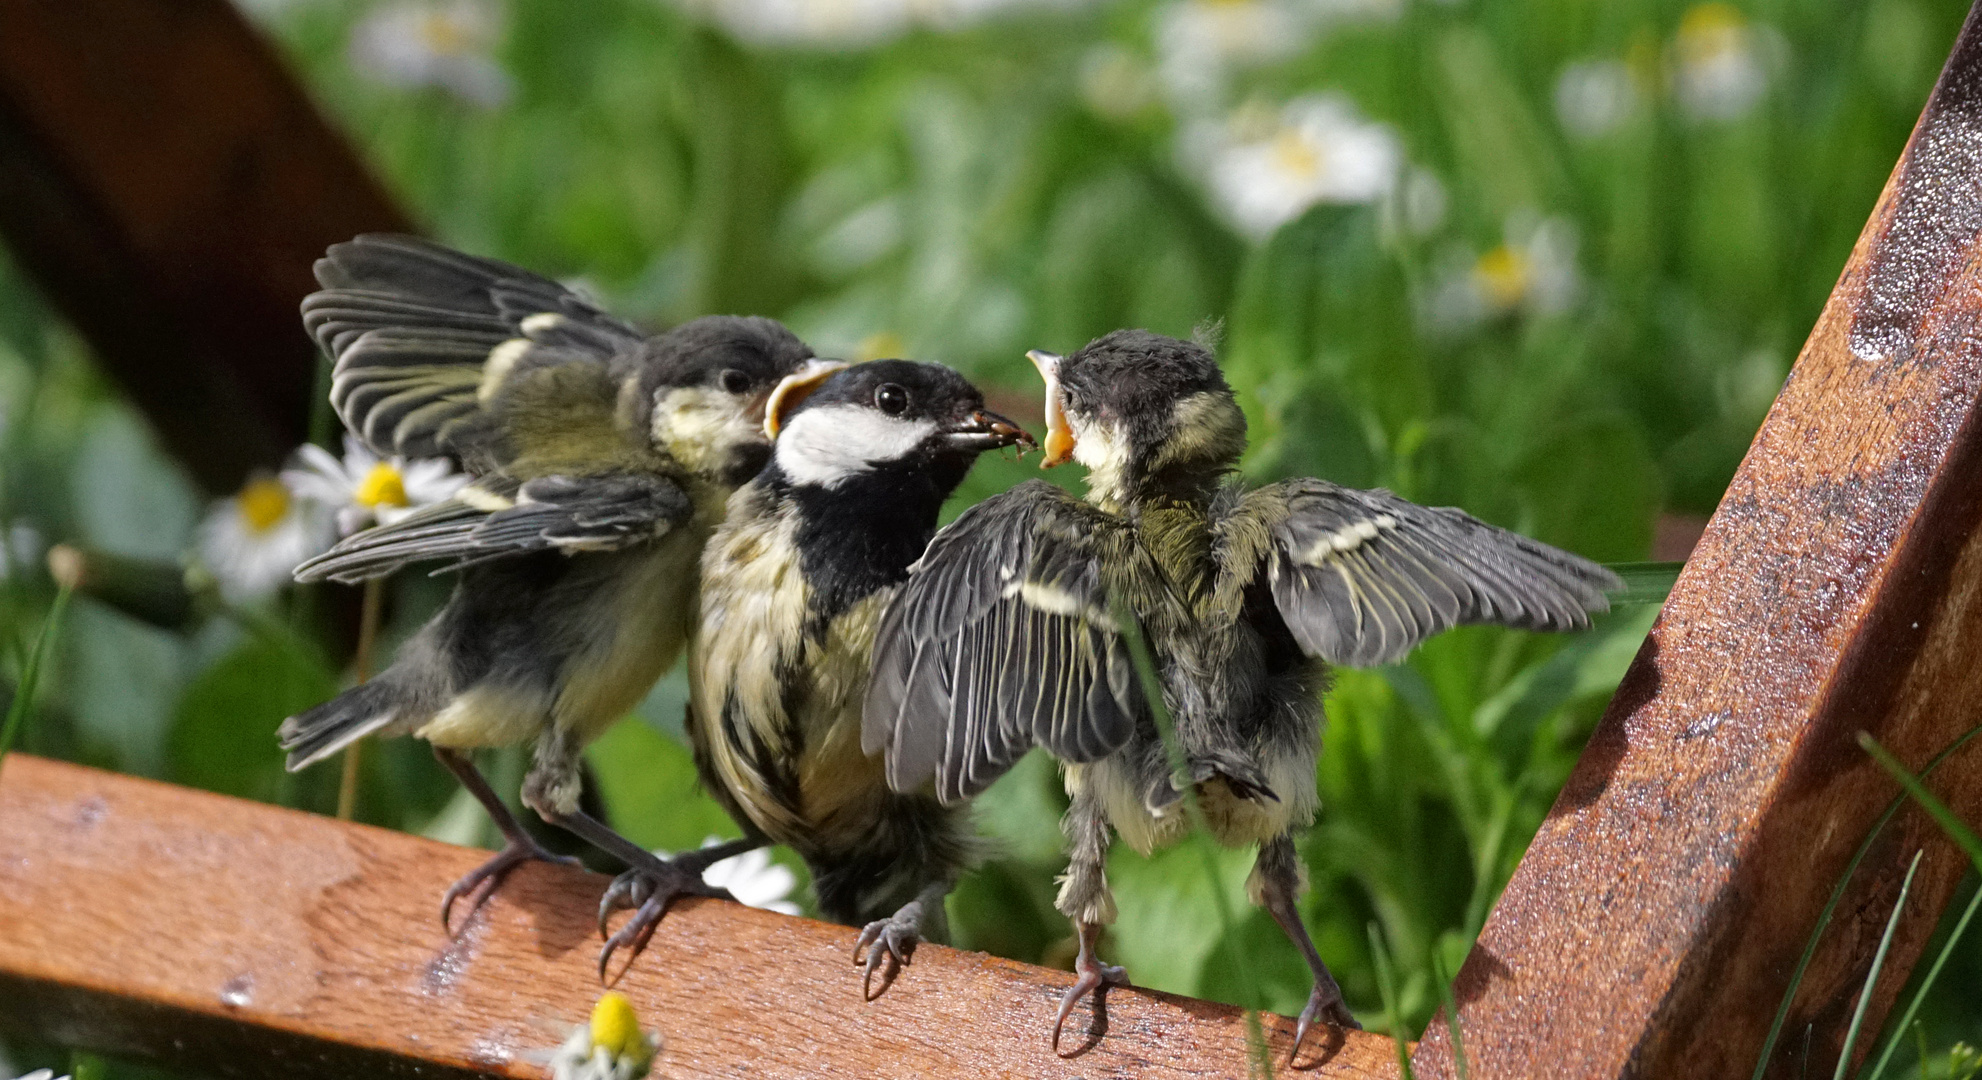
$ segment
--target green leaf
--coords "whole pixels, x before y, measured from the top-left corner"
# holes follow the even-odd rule
[[[616,725],[586,751],[612,822],[619,831],[645,848],[675,851],[699,848],[708,837],[733,838],[743,835],[741,829],[701,787],[690,750],[637,718]]]
[[[285,790],[287,774],[275,731],[284,719],[330,699],[339,691],[335,678],[313,651],[286,637],[260,634],[248,637],[202,673],[183,692],[173,712],[167,743],[167,763],[171,780],[234,796],[278,802]]]

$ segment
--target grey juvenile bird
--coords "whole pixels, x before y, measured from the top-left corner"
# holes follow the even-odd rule
[[[511,868],[529,859],[555,859],[526,834],[466,756],[474,748],[534,743],[521,798],[537,813],[647,872],[664,894],[716,892],[701,884],[700,868],[725,852],[714,848],[671,863],[659,860],[579,809],[581,750],[630,709],[679,655],[694,619],[698,559],[730,493],[760,468],[770,452],[761,424],[762,407],[781,378],[824,362],[781,324],[762,318],[704,317],[651,338],[544,277],[407,236],[365,236],[333,247],[314,269],[324,289],[303,301],[304,323],[335,362],[331,399],[344,423],[378,453],[454,457],[475,478],[454,498],[349,538],[296,570],[297,579],[356,582],[423,561],[460,574],[451,597],[378,677],[284,723],[279,733],[292,771],[320,760],[367,734],[413,734],[430,742],[439,758],[484,805],[507,839],[503,850],[446,892],[442,923],[463,894],[479,904]]]
[[[860,723],[873,637],[882,610],[935,530],[940,509],[983,450],[1030,441],[1014,423],[984,410],[982,395],[956,372],[937,364],[884,360],[848,368],[812,386],[803,377],[786,380],[767,417],[777,433],[772,462],[730,500],[727,515],[705,549],[701,622],[691,647],[689,731],[704,784],[754,839],[789,845],[808,862],[821,913],[838,922],[862,927],[870,998],[884,990],[922,935],[944,935],[942,899],[976,852],[966,815],[921,793],[895,794],[886,786],[880,762],[861,753]],[[641,943],[657,912],[649,904],[607,944]],[[606,905],[637,902],[645,892],[634,870],[609,893]],[[871,989],[875,970],[885,965],[880,991]]]
[[[1290,937],[1311,969],[1315,986],[1298,1022],[1295,1051],[1316,1018],[1356,1025],[1299,917],[1295,901],[1306,884],[1293,839],[1319,809],[1315,777],[1327,663],[1362,666],[1395,662],[1428,636],[1464,622],[1547,630],[1582,629],[1618,580],[1596,564],[1449,509],[1426,509],[1390,494],[1300,478],[1249,491],[1229,477],[1246,443],[1244,418],[1212,355],[1201,346],[1144,332],[1120,330],[1067,357],[1030,353],[1047,383],[1047,466],[1072,458],[1089,469],[1085,502],[1036,480],[973,507],[936,537],[889,608],[879,632],[862,736],[865,750],[886,754],[889,784],[898,792],[927,791],[948,807],[979,793],[1035,744],[1064,762],[1071,862],[1056,904],[1078,929],[1077,982],[1062,1000],[1052,1042],[1080,998],[1126,976],[1094,955],[1098,932],[1117,915],[1103,872],[1111,830],[1143,854],[1182,836],[1182,789],[1192,788],[1210,831],[1223,845],[1259,845],[1248,891]],[[1178,779],[1141,688],[1117,612],[1137,620],[1151,650],[1184,765]]]

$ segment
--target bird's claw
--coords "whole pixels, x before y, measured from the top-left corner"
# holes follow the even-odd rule
[[[1298,1017],[1295,1038],[1288,1057],[1290,1066],[1297,1057],[1307,1036],[1317,1019],[1337,1028],[1347,1030],[1361,1030],[1362,1026],[1355,1018],[1348,1008],[1339,987],[1331,977],[1324,983],[1318,979],[1306,1005]]]
[[[912,922],[898,917],[870,922],[859,935],[854,948],[854,964],[865,966],[866,970],[863,980],[863,998],[871,1002],[887,991],[903,967],[909,964],[920,939],[919,927]],[[872,984],[876,971],[885,967],[879,988],[875,989]]]
[[[704,883],[699,875],[665,861],[658,861],[656,867],[638,867],[620,874],[602,895],[599,912],[599,930],[605,941],[599,956],[598,969],[601,982],[605,982],[612,957],[621,948],[629,948],[629,964],[643,951],[670,904],[679,897],[694,896],[734,900],[728,889]],[[609,918],[613,911],[634,908],[634,914],[617,932],[609,932]]]
[[[500,851],[451,885],[444,894],[441,907],[441,920],[445,931],[452,937],[451,914],[455,903],[465,896],[471,898],[469,909],[470,916],[484,904],[507,874],[517,866],[530,861],[542,861],[574,867],[582,865],[576,857],[556,855],[532,840],[519,841],[512,838]]]
[[[1103,964],[1084,956],[1076,964],[1077,981],[1062,997],[1052,1035],[1053,1051],[1058,1054],[1063,1028],[1074,1007],[1082,997],[1093,993],[1097,1012],[1101,1007],[1100,993],[1105,986],[1127,985],[1129,981],[1123,966]]]

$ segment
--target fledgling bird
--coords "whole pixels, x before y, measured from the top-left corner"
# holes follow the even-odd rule
[[[820,911],[837,922],[863,927],[855,958],[867,962],[867,995],[882,993],[923,935],[945,935],[942,901],[977,849],[965,814],[921,793],[897,794],[887,788],[880,761],[861,752],[860,725],[874,632],[883,609],[936,529],[940,508],[984,450],[1031,442],[1019,426],[985,409],[982,394],[959,374],[939,364],[884,360],[854,366],[822,380],[787,379],[766,414],[776,437],[771,463],[735,494],[702,559],[702,613],[690,657],[691,706],[687,727],[704,784],[754,839],[790,845],[810,867]],[[644,907],[606,946],[643,942],[649,914]],[[638,872],[629,872],[607,897],[607,906],[640,900]],[[872,989],[875,970],[885,965],[880,992]]]
[[[463,894],[479,904],[510,869],[528,859],[555,859],[524,832],[466,755],[477,748],[533,743],[521,799],[541,816],[646,871],[665,894],[715,893],[700,882],[700,867],[729,852],[715,847],[667,863],[580,810],[580,751],[634,706],[681,652],[695,615],[698,559],[728,496],[769,458],[760,416],[771,391],[784,376],[825,363],[783,325],[763,318],[708,317],[650,337],[549,280],[510,265],[404,236],[368,235],[332,247],[314,269],[323,288],[302,303],[305,325],[334,361],[331,401],[347,427],[380,454],[453,457],[475,478],[453,498],[352,536],[296,570],[298,580],[361,581],[422,561],[459,574],[451,597],[378,677],[284,723],[279,732],[292,771],[316,762],[365,735],[411,733],[432,743],[436,755],[483,804],[507,839],[503,850],[451,887],[442,901],[443,925]]]
[[[1071,861],[1056,903],[1078,930],[1077,982],[1063,999],[1052,1033],[1056,1049],[1069,1012],[1082,997],[1127,977],[1095,956],[1096,936],[1117,914],[1103,871],[1111,830],[1142,854],[1180,837],[1189,825],[1179,803],[1190,788],[1213,837],[1227,846],[1259,846],[1248,889],[1301,951],[1315,982],[1298,1022],[1295,1051],[1316,1019],[1357,1026],[1296,911],[1305,878],[1292,838],[1318,811],[1315,777],[1327,666],[1395,663],[1427,636],[1466,622],[1546,630],[1582,629],[1620,582],[1597,564],[1447,509],[1424,508],[1387,493],[1298,478],[1249,491],[1230,476],[1246,444],[1245,420],[1211,353],[1198,345],[1141,331],[1115,331],[1067,357],[1030,353],[1047,384],[1046,466],[1074,459],[1089,469],[1085,501],[1035,480],[975,506],[937,535],[890,606],[877,636],[862,746],[886,757],[889,783],[898,792],[927,791],[948,807],[979,793],[1035,744],[1064,762]],[[1120,617],[1134,618],[1149,646],[1183,763],[1178,776],[1140,684]]]

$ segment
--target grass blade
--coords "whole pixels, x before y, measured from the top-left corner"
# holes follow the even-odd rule
[[[1936,982],[1942,969],[1961,940],[1968,925],[1982,904],[1982,887],[1979,886],[1906,1008],[1867,1080],[1878,1080],[1910,1027],[1914,1026],[1915,1017],[1929,992]],[[1923,1043],[1921,1057],[1924,1064],[1926,1056]]]
[[[1833,1080],[1844,1080],[1868,1008],[1871,995],[1877,984],[1914,878],[1924,852],[1921,848],[1912,859],[1877,949],[1847,1032],[1833,1076]]]
[[[1866,732],[1860,732],[1858,739],[1860,744],[1905,790],[1967,854],[1978,869],[1982,869],[1982,837],[1978,837],[1944,802],[1934,795],[1897,760]]]
[[[1464,1047],[1456,1000],[1452,988],[1452,977],[1446,972],[1444,956],[1436,944],[1431,956],[1434,980],[1439,988],[1448,1031],[1448,1035],[1452,1048],[1458,1080],[1469,1080],[1469,1065]]]
[[[58,633],[72,590],[65,586],[59,589],[35,643],[22,668],[13,699],[7,710],[4,725],[0,725],[0,760],[10,751],[32,707],[41,673],[51,641]]]
[[[1398,992],[1394,967],[1382,933],[1375,921],[1368,923],[1368,934],[1387,1026],[1392,1037],[1402,1080],[1415,1080],[1406,1047],[1408,1041],[1403,1033],[1401,1020],[1398,1010]]]
[[[1611,595],[1612,606],[1664,603],[1685,564],[1681,562],[1626,562],[1606,564],[1606,568],[1617,574],[1624,581],[1623,593]]]
[[[1885,827],[1907,799],[1903,794],[1893,799],[1861,843],[1834,887],[1810,935],[1777,1011],[1753,1072],[1753,1080],[1762,1080],[1794,999],[1823,934],[1857,869]],[[1982,731],[1982,724],[1968,730],[1935,755],[1920,772],[1919,777],[1925,778]]]

